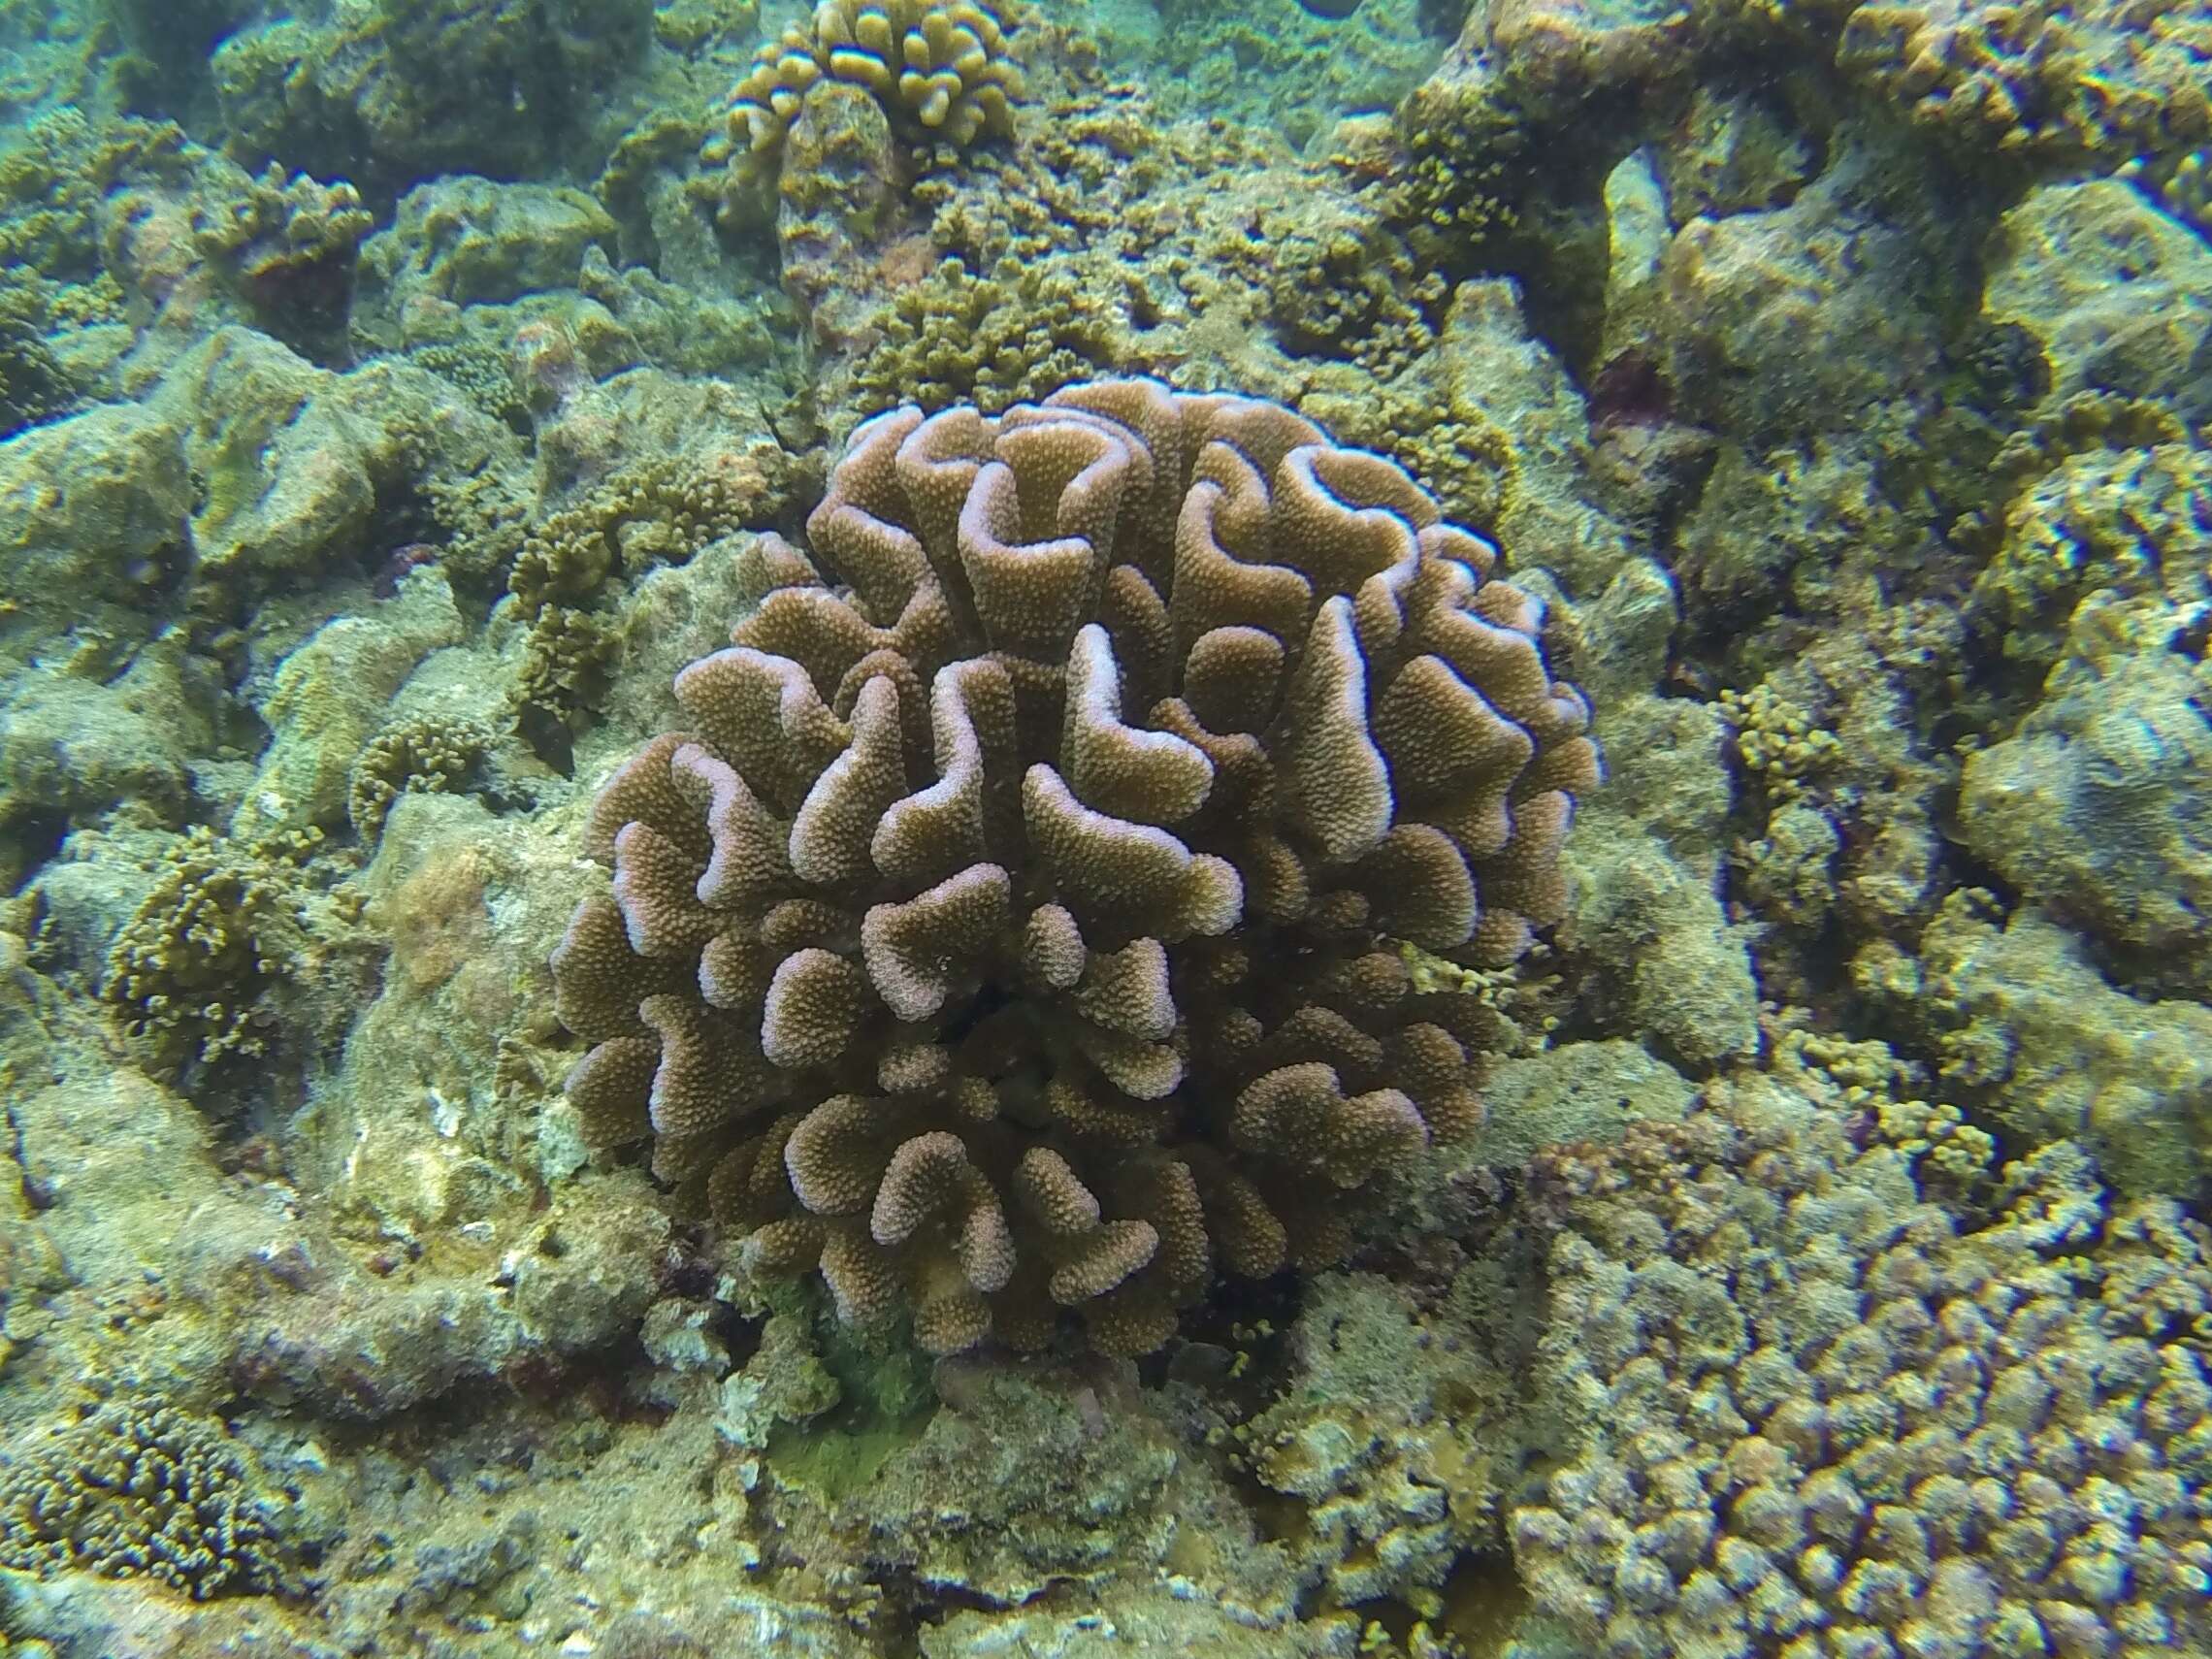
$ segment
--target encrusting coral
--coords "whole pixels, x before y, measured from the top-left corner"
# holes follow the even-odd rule
[[[807,527],[816,556],[851,587],[832,591],[794,548],[765,537],[751,551],[765,598],[725,649],[683,669],[674,690],[694,731],[657,737],[606,784],[589,820],[589,852],[614,870],[613,893],[582,903],[554,958],[560,1018],[594,1047],[571,1074],[568,1093],[600,1145],[652,1138],[655,1173],[699,1190],[762,1271],[821,1271],[848,1320],[872,1321],[910,1306],[921,1345],[951,1352],[994,1334],[1021,1347],[1049,1341],[1061,1309],[1079,1310],[1094,1345],[1122,1353],[1155,1350],[1220,1269],[1247,1276],[1340,1256],[1359,1206],[1433,1136],[1468,1132],[1480,1119],[1463,1041],[1490,1020],[1480,996],[1413,988],[1395,938],[1494,963],[1512,960],[1565,904],[1556,856],[1578,795],[1598,777],[1584,699],[1546,669],[1542,602],[1492,576],[1497,550],[1455,525],[1389,460],[1344,448],[1281,406],[1128,380],[1077,385],[991,420],[971,407],[892,410],[857,431]]]
[[[761,46],[752,68],[733,89],[730,120],[733,169],[746,180],[759,176],[776,157],[807,89],[826,79],[863,86],[912,133],[964,146],[987,133],[1003,137],[1012,131],[1012,102],[1024,90],[1021,74],[1008,52],[1005,31],[990,8],[963,0],[950,5],[924,0],[820,0],[810,26],[793,23],[776,39]]]
[[[1535,1602],[1602,1656],[1870,1659],[1941,1655],[2124,1656],[2204,1651],[2212,1639],[2211,1393],[2203,1361],[2204,1235],[2163,1200],[2110,1212],[2064,1143],[2005,1168],[1997,1218],[1969,1233],[1915,1187],[1922,1137],[1884,1145],[1885,1125],[1765,1095],[1756,1079],[1678,1124],[1638,1124],[1616,1152],[1566,1149],[1538,1159],[1537,1186],[1563,1193],[1565,1227],[1551,1249],[1547,1382],[1578,1427],[1569,1455],[1511,1524],[1514,1554]]]
[[[28,1571],[84,1569],[113,1578],[151,1578],[201,1602],[222,1594],[283,1592],[299,1581],[295,1550],[271,1508],[255,1491],[247,1463],[215,1422],[188,1415],[157,1397],[109,1405],[26,1442],[0,1470],[0,1566]]]

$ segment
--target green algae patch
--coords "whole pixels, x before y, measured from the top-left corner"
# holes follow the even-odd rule
[[[765,1461],[780,1484],[807,1489],[821,1500],[832,1504],[859,1497],[872,1486],[882,1470],[895,1456],[919,1443],[938,1408],[934,1405],[897,1415],[872,1408],[840,1409],[829,1417],[807,1423],[779,1423],[769,1436]]]

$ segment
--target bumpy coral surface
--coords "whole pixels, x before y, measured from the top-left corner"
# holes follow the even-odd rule
[[[1080,385],[1001,415],[898,408],[858,430],[807,529],[838,590],[774,537],[755,550],[766,598],[724,649],[675,679],[693,732],[658,737],[608,783],[593,810],[589,851],[614,870],[613,895],[582,903],[554,960],[562,1019],[593,1044],[569,1092],[600,1144],[653,1137],[656,1173],[699,1187],[762,1269],[820,1272],[851,1320],[910,1309],[924,1347],[1044,1343],[1067,1308],[1108,1350],[1151,1350],[1220,1269],[1254,1276],[1341,1254],[1357,1208],[1432,1137],[1478,1122],[1464,1040],[1485,1018],[1479,996],[1414,989],[1393,937],[1492,962],[1511,960],[1564,903],[1555,859],[1578,795],[1597,777],[1584,700],[1546,667],[1542,604],[1492,575],[1497,550],[1455,525],[1390,461],[1348,449],[1280,406],[1125,381]]]
[[[1993,146],[2001,153],[2085,156],[2125,155],[2199,140],[2212,125],[2212,99],[2203,71],[2212,19],[2200,3],[2060,5],[2045,0],[2015,6],[1938,4],[1878,0],[1851,9],[1841,37],[1839,59],[1845,66],[1890,94],[1918,120]]]
[[[297,934],[297,896],[285,880],[280,866],[217,839],[202,830],[171,851],[151,890],[114,939],[100,989],[134,1035],[146,1038],[170,1063],[193,1057],[210,1063],[227,1054],[261,1054],[266,1014],[260,999],[281,975]]]
[[[2204,1282],[2202,1235],[2161,1203],[2105,1216],[2095,1188],[2055,1179],[2065,1158],[2008,1168],[2006,1207],[1995,1224],[1969,1234],[1917,1192],[1905,1146],[1856,1147],[1838,1114],[1795,1111],[1745,1097],[1671,1126],[1640,1125],[1617,1155],[1546,1160],[1577,1195],[1552,1257],[1551,1383],[1583,1424],[1577,1452],[1512,1524],[1515,1554],[1534,1598],[1604,1656],[1713,1655],[1842,1659],[1987,1655],[2111,1656],[2207,1651],[2212,1566],[2212,1387],[2185,1319]],[[2098,1231],[2123,1247],[2118,1262],[2066,1255]],[[2174,1244],[2163,1260],[2129,1252],[2154,1234]]]
[[[219,1424],[188,1415],[156,1399],[112,1405],[23,1444],[16,1459],[0,1469],[0,1565],[24,1571],[82,1568],[116,1578],[149,1577],[201,1601],[220,1594],[270,1593],[294,1583],[298,1572],[275,1513],[255,1491],[246,1461],[228,1443]]]
[[[777,155],[807,89],[825,79],[864,86],[893,114],[923,135],[964,146],[986,133],[1003,136],[1012,132],[1012,100],[1022,95],[1022,76],[1008,53],[1005,31],[990,8],[964,0],[950,5],[922,0],[820,0],[810,26],[792,24],[776,39],[763,45],[750,71],[733,88],[730,120],[736,167],[745,178],[755,176]]]

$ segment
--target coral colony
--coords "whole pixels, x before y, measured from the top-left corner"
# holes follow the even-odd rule
[[[2212,19],[2207,0],[1693,0],[1671,10],[1544,0],[11,0],[0,29],[0,1659],[2157,1659],[2212,1654]]]

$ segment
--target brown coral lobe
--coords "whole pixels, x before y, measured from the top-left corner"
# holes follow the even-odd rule
[[[1428,1142],[1479,1123],[1465,1043],[1481,1027],[1474,996],[1414,989],[1393,941],[1507,962],[1563,904],[1556,849],[1598,765],[1582,699],[1545,664],[1542,603],[1492,576],[1496,549],[1456,525],[1392,462],[1345,448],[1283,407],[1130,380],[1079,385],[990,419],[972,408],[892,410],[857,431],[807,526],[816,559],[850,587],[832,590],[773,537],[754,550],[767,595],[732,643],[676,677],[690,732],[656,738],[606,784],[592,813],[587,850],[613,869],[612,895],[585,900],[554,959],[561,1018],[593,1047],[568,1087],[598,1144],[652,1138],[654,1172],[700,1196],[762,1270],[821,1273],[844,1317],[862,1322],[907,1311],[924,1348],[1045,1344],[1071,1310],[1102,1350],[1149,1352],[1222,1270],[1251,1277],[1340,1256],[1355,1218]]]

